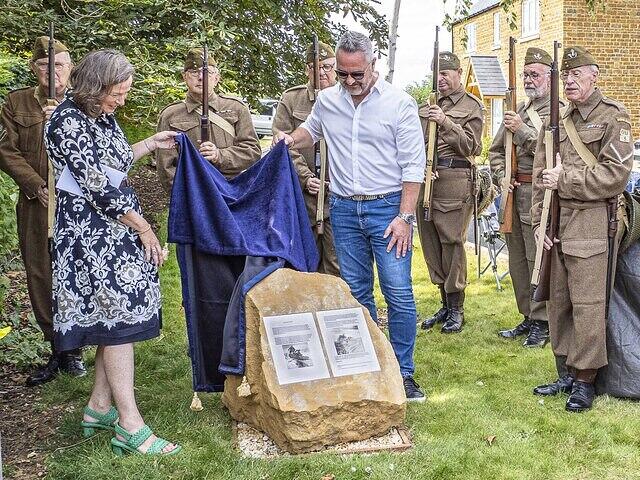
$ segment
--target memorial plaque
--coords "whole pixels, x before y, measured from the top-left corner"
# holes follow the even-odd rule
[[[309,313],[297,313],[288,315],[264,317],[264,323],[272,358],[274,363],[279,384],[283,385],[292,383],[329,378],[329,373],[313,315]]]
[[[380,366],[364,316],[362,308],[343,309],[326,311],[320,311],[316,313],[320,330],[333,376],[334,377],[380,371]]]

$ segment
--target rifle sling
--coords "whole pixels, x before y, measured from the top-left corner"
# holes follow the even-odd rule
[[[534,127],[538,132],[542,129],[543,125],[542,119],[538,113],[533,106],[533,102],[530,102],[529,106],[525,110]]]
[[[588,149],[582,141],[579,136],[574,123],[569,113],[567,116],[563,116],[563,123],[571,144],[574,148],[582,160],[591,168],[598,164],[597,159]]]

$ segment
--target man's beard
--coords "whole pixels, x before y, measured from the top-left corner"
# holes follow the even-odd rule
[[[528,88],[525,87],[525,93],[527,97],[531,99],[535,99],[540,98],[544,96],[546,92],[541,88],[532,87]]]

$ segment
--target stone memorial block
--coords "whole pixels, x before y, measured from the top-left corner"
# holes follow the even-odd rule
[[[302,273],[288,269],[279,269],[252,288],[246,296],[246,362],[245,377],[227,376],[222,400],[233,418],[266,433],[282,449],[292,453],[301,453],[320,449],[328,445],[361,440],[384,434],[393,427],[404,425],[406,400],[398,364],[390,344],[384,334],[371,319],[369,313],[352,296],[346,283],[338,277],[315,273]]]

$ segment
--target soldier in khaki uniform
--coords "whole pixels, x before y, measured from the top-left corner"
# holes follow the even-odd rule
[[[21,254],[25,267],[29,295],[34,315],[46,341],[51,342],[52,354],[45,366],[27,378],[28,386],[38,385],[52,380],[60,370],[75,376],[81,376],[86,373],[80,350],[68,352],[57,352],[53,342],[52,299],[52,276],[47,234],[47,209],[49,194],[47,187],[48,171],[48,161],[43,142],[43,130],[45,122],[55,110],[55,106],[48,106],[48,37],[40,37],[35,40],[30,66],[38,80],[38,86],[19,89],[8,94],[0,116],[0,169],[13,178],[20,190],[16,211],[19,242]],[[63,101],[72,65],[67,47],[57,40],[55,46],[55,65],[56,101]]]
[[[199,146],[200,153],[228,178],[235,176],[256,162],[261,157],[261,150],[248,108],[241,100],[230,96],[215,93],[214,90],[220,79],[220,75],[214,59],[210,54],[208,58],[209,70],[208,86],[210,91],[209,102],[209,127],[211,141],[200,144],[200,120],[202,100],[202,68],[203,49],[196,48],[189,51],[185,60],[182,75],[188,90],[186,99],[171,104],[160,112],[157,131],[171,130],[185,133],[194,144]],[[170,192],[175,174],[178,155],[176,149],[157,149],[155,154],[158,176],[161,183],[166,190]]]
[[[443,323],[441,331],[445,333],[460,332],[464,319],[464,292],[467,280],[467,265],[464,245],[468,226],[473,212],[473,168],[474,156],[480,154],[482,148],[481,137],[483,125],[483,109],[481,101],[465,91],[461,83],[461,69],[458,57],[450,52],[441,52],[439,56],[439,69],[438,88],[440,95],[437,105],[422,105],[419,110],[426,142],[428,121],[432,118],[438,125],[438,145],[437,164],[434,168],[436,178],[433,184],[432,219],[428,222],[424,220],[423,188],[417,204],[417,222],[424,257],[427,264],[432,282],[439,286],[443,307],[433,316],[422,323],[422,329],[429,329],[437,323]]]
[[[570,102],[566,110],[561,110],[560,129],[560,151],[556,167],[545,169],[544,134],[538,137],[533,174],[532,223],[537,241],[544,241],[547,250],[555,243],[551,259],[550,299],[547,303],[552,347],[555,355],[565,359],[569,371],[555,382],[535,388],[534,393],[544,395],[571,392],[566,405],[568,411],[579,412],[590,408],[594,397],[593,383],[598,369],[607,364],[605,311],[608,255],[615,255],[615,247],[609,252],[608,239],[609,219],[607,204],[610,199],[616,200],[625,188],[632,166],[633,149],[630,118],[623,105],[604,96],[596,86],[599,71],[595,60],[587,50],[577,46],[564,49],[562,65],[565,98]],[[551,240],[544,233],[544,226],[540,226],[542,201],[545,188],[557,190],[560,207],[558,238]]]
[[[549,116],[550,90],[550,68],[553,60],[546,51],[531,46],[526,52],[522,77],[528,101],[519,103],[517,112],[505,111],[504,122],[498,131],[489,150],[489,158],[494,183],[502,188],[502,192],[511,191],[514,195],[512,232],[505,235],[509,253],[509,270],[512,280],[519,312],[524,316],[524,320],[512,329],[502,331],[498,334],[505,338],[513,338],[527,333],[527,337],[523,344],[526,347],[544,347],[549,338],[546,303],[532,300],[531,278],[534,264],[536,248],[531,225],[531,190],[533,160],[539,132],[542,128],[542,122]],[[517,163],[518,167],[513,185],[504,177],[505,167],[505,128],[513,133],[513,142],[516,146]]]
[[[296,86],[285,91],[279,103],[273,123],[273,131],[275,136],[279,132],[290,134],[304,122],[310,113],[315,99],[315,92],[313,86],[313,45],[309,45],[306,55],[307,66],[305,71],[309,81],[305,84]],[[313,146],[302,150],[290,149],[290,155],[299,178],[311,224],[315,226],[316,220],[317,197],[321,184],[315,172],[316,167],[315,150]],[[329,217],[329,195],[326,194],[324,208],[324,228],[323,235],[318,235],[314,229],[315,236],[320,258],[319,272],[328,274],[339,275],[339,268],[333,238],[333,231]],[[319,41],[320,82],[319,89],[323,89],[335,85],[336,81],[335,66],[335,53],[331,47]],[[328,170],[326,181],[328,181]]]

